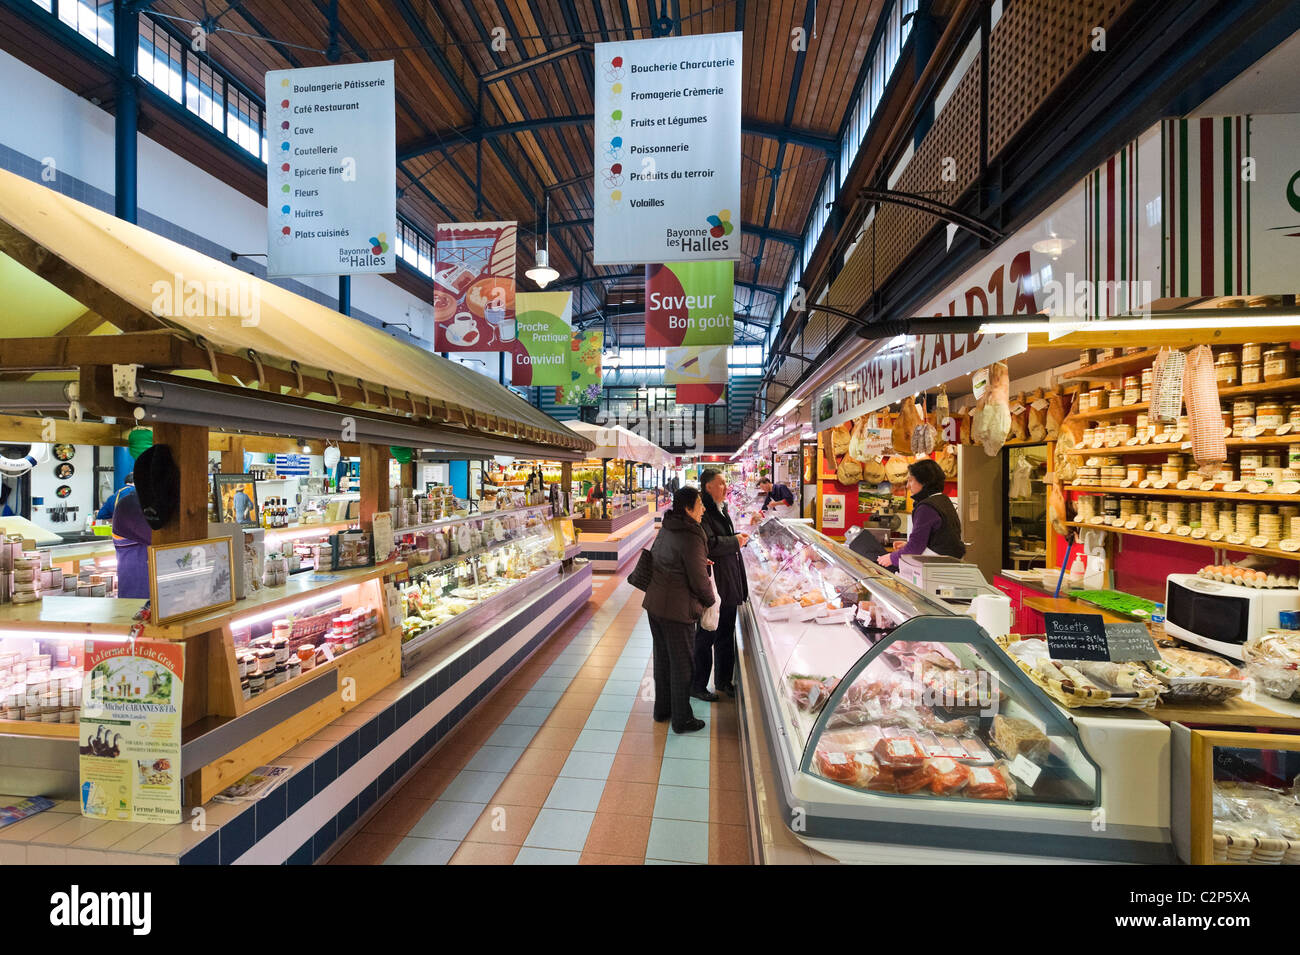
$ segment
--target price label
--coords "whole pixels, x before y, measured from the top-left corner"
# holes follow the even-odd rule
[[[1294,538],[1287,538],[1279,541],[1278,548],[1287,552],[1293,552],[1300,551],[1300,539]]]
[[[1041,768],[1022,754],[1018,754],[1009,765],[1010,772],[1032,789],[1041,772]]]
[[[1162,523],[1157,528],[1158,532],[1162,534],[1168,534],[1173,530],[1173,525],[1169,523]]]
[[[1162,478],[1151,481],[1151,486],[1156,489],[1166,489],[1170,483]]]
[[[983,397],[988,386],[989,372],[989,368],[983,368],[976,371],[972,377],[972,388],[974,397],[978,401]]]
[[[1258,535],[1249,539],[1249,546],[1257,548],[1263,548],[1268,546],[1269,540],[1266,536]]]
[[[1245,490],[1251,494],[1259,494],[1267,492],[1271,486],[1268,482],[1262,481],[1252,481],[1246,484]]]
[[[1208,533],[1207,529],[1203,527],[1199,527],[1191,530],[1191,537],[1194,539],[1205,539]]]
[[[1176,483],[1176,488],[1180,490],[1187,490],[1191,489],[1192,485],[1192,481],[1188,480],[1183,480]]]
[[[1291,423],[1284,423],[1276,428],[1276,434],[1279,436],[1283,436],[1289,434],[1293,431],[1294,427]]]
[[[1243,482],[1237,481],[1233,481],[1224,485],[1224,491],[1230,493],[1237,493],[1241,491],[1244,486]]]
[[[1119,483],[1119,487],[1124,488],[1129,488],[1134,484],[1133,480],[1127,478]]]
[[[1130,529],[1136,529],[1139,523],[1139,518],[1135,517],[1130,517],[1125,523],[1125,528]]]
[[[1180,450],[1187,451],[1192,449],[1192,442],[1188,441],[1184,442],[1180,445]]]
[[[1211,481],[1200,483],[1199,490],[1203,492],[1213,491],[1215,487],[1215,483]]]
[[[1153,531],[1155,527],[1155,523],[1152,521],[1146,521],[1143,526],[1144,530],[1149,532]]]
[[[1081,486],[1083,483],[1083,478],[1076,478],[1071,482],[1073,486]]]
[[[1244,534],[1235,533],[1231,533],[1226,536],[1226,540],[1229,544],[1240,545],[1245,544],[1247,539]]]
[[[1162,433],[1154,436],[1153,441],[1158,444],[1168,443],[1171,439],[1171,434],[1167,433]]]
[[[1010,406],[1010,411],[1014,414],[1018,415],[1025,411],[1025,406],[1018,402]]]
[[[1126,446],[1135,446],[1139,444],[1143,439],[1137,437],[1133,437],[1126,440],[1125,443]]]
[[[1096,516],[1089,519],[1088,523],[1092,525],[1101,525],[1106,523],[1106,518],[1102,516]]]
[[[1046,399],[1041,398],[1034,400],[1030,406],[1036,410],[1044,410],[1049,406],[1049,402]]]
[[[1175,530],[1176,536],[1185,537],[1191,535],[1192,528],[1188,525],[1179,525]]]
[[[1208,536],[1211,541],[1217,542],[1223,540],[1225,535],[1223,531],[1215,530],[1210,532]]]
[[[1160,656],[1145,624],[1140,622],[1116,622],[1105,624],[1105,632],[1110,660],[1114,662],[1129,662],[1147,660],[1159,660]]]
[[[1047,611],[1044,616],[1049,655],[1052,659],[1105,661],[1109,660],[1109,649],[1103,617],[1099,614],[1057,613]]]
[[[1138,484],[1138,488],[1150,488],[1152,483],[1150,479],[1142,479]]]
[[[1300,491],[1300,482],[1292,481],[1282,481],[1276,488],[1277,492],[1285,494],[1295,494]]]
[[[1244,429],[1243,433],[1243,437],[1249,439],[1257,438],[1265,434],[1267,429],[1265,427],[1256,425]]]
[[[1233,430],[1230,426],[1224,428],[1223,437],[1226,439],[1232,436]]]

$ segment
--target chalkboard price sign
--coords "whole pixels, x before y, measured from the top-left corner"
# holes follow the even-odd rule
[[[1068,660],[1109,661],[1109,647],[1103,617],[1099,614],[1048,613],[1044,613],[1046,634],[1050,658]]]
[[[1161,658],[1145,624],[1140,622],[1118,622],[1105,624],[1105,629],[1109,650],[1110,661],[1119,662],[1157,660]]]

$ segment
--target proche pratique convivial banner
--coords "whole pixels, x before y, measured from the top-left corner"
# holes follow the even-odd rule
[[[267,72],[265,76],[267,148],[268,275],[272,277],[396,272],[396,173],[394,72],[392,60]]]
[[[512,350],[513,356],[512,383],[518,386],[565,386],[571,382],[570,355],[572,344],[572,292],[519,293],[516,298],[517,316],[517,339]]]
[[[741,147],[742,33],[737,32],[595,44],[593,263],[604,265],[715,259],[735,260],[741,256],[739,226]]]

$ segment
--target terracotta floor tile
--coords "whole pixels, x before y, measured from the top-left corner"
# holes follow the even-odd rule
[[[613,664],[595,664],[587,663],[578,671],[577,678],[599,680],[602,686],[607,679],[614,668]]]
[[[719,789],[712,792],[710,803],[710,821],[721,824],[747,826],[748,822],[747,807],[743,792],[734,790],[725,790]]]
[[[592,852],[585,849],[579,860],[580,865],[612,865],[639,866],[644,864],[643,857],[626,856]]]
[[[596,691],[565,691],[557,706],[585,708],[589,711],[593,708],[596,701],[600,694]]]
[[[591,712],[590,707],[573,706],[562,703],[554,708],[547,718],[543,728],[580,729],[584,726]]]
[[[453,855],[447,864],[454,865],[512,865],[518,853],[519,846],[513,845],[463,842]]]
[[[568,751],[529,747],[519,758],[513,768],[513,772],[554,777],[558,774],[569,754]]]
[[[460,771],[459,766],[430,763],[422,767],[407,781],[399,792],[399,796],[416,800],[436,800]]]
[[[497,729],[500,724],[499,720],[495,721],[480,719],[477,713],[468,718],[467,724],[456,730],[455,741],[460,744],[466,745],[481,746]]]
[[[618,755],[646,756],[661,757],[664,751],[664,736],[648,732],[625,732],[618,749]]]
[[[530,744],[530,748],[570,751],[581,732],[581,727],[543,726],[537,733]]]
[[[661,769],[662,759],[658,757],[648,756],[616,755],[608,777],[609,780],[618,780],[630,782],[650,783],[657,784]]]
[[[330,859],[328,865],[378,865],[383,863],[403,839],[404,834],[394,834],[362,832],[353,836],[343,848]]]
[[[720,761],[710,759],[710,788],[728,790],[743,791],[745,786],[740,762],[732,761]]]
[[[594,678],[574,678],[566,690],[566,694],[577,693],[586,693],[593,692],[598,696],[604,687],[604,681]]]
[[[748,831],[747,827],[721,824],[709,824],[709,864],[736,865],[751,865]]]
[[[384,804],[364,827],[365,832],[372,833],[393,834],[404,837],[413,825],[425,814],[432,805],[435,797],[412,798],[408,795],[395,795]],[[404,786],[402,793],[408,791]]]
[[[626,815],[632,815],[648,817],[652,816],[657,794],[657,782],[649,783],[610,779],[606,782],[597,811]]]
[[[538,807],[510,805],[498,805],[490,803],[465,837],[466,841],[504,845],[522,845],[528,834],[539,811]]]
[[[597,811],[589,829],[584,851],[637,856],[644,858],[652,820],[650,816],[619,814]]]
[[[537,808],[543,805],[555,781],[556,776],[531,774],[512,771],[498,789],[490,801],[489,805],[521,806]]]

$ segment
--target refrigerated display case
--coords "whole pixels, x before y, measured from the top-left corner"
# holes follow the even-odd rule
[[[1176,722],[1173,726],[1173,836],[1180,860],[1198,865],[1219,864],[1300,865],[1300,799],[1296,784],[1300,771],[1300,736],[1269,733],[1195,729]]]
[[[1168,815],[1169,734],[1166,727],[1140,715],[1086,716],[1061,710],[1018,669],[976,623],[805,525],[773,518],[760,525],[744,552],[752,593],[741,617],[746,658],[762,703],[767,740],[791,830],[827,854],[862,859],[861,844],[892,844],[993,855],[1154,862],[1172,860]]]

